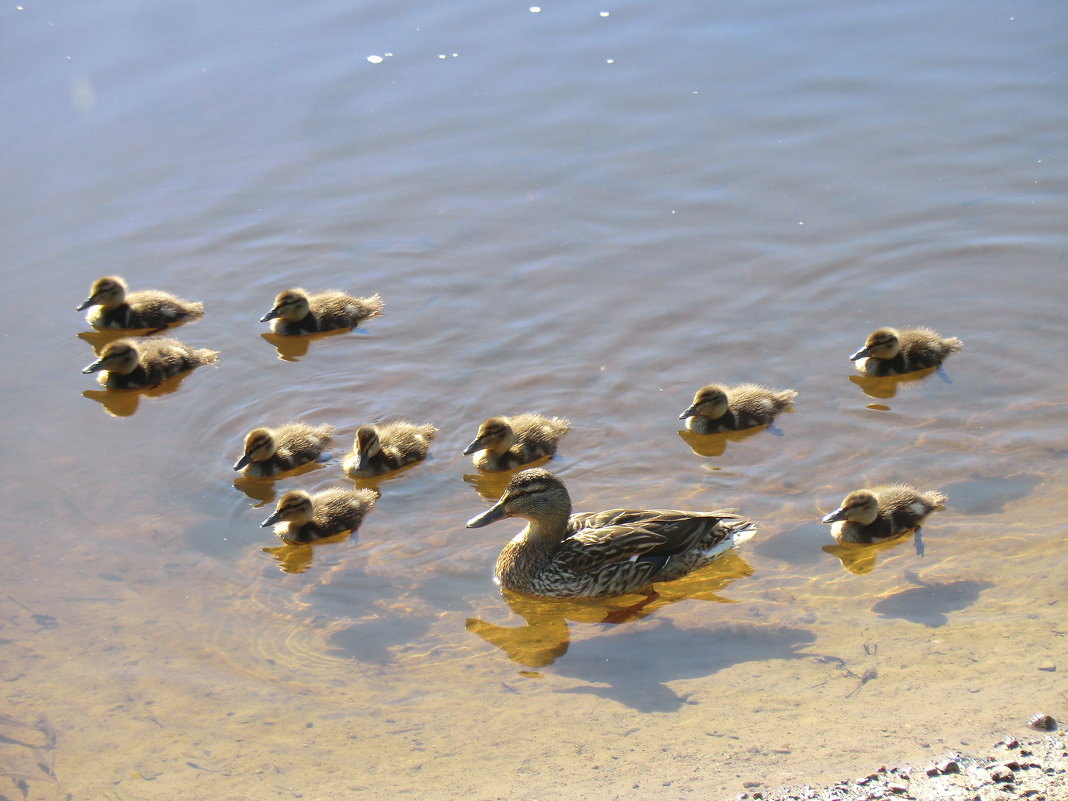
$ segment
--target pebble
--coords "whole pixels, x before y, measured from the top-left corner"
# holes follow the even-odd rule
[[[1044,731],[1051,731],[1056,728],[1056,722],[1054,718],[1048,714],[1038,713],[1029,718],[1027,722],[1028,726],[1034,729]]]

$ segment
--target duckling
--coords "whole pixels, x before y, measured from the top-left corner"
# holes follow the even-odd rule
[[[740,430],[770,423],[777,414],[789,408],[797,392],[791,389],[781,391],[754,384],[744,384],[729,388],[713,384],[698,389],[691,406],[678,416],[680,420],[686,419],[686,428],[698,434],[710,434],[730,430]]]
[[[89,297],[75,309],[81,311],[91,306],[98,306],[87,315],[87,321],[97,329],[161,329],[173,324],[198,319],[203,315],[204,303],[186,301],[169,293],[157,290],[142,290],[128,293],[126,283],[120,276],[106,276],[96,280],[91,287]]]
[[[697,512],[617,509],[589,514],[571,514],[571,500],[563,482],[547,470],[536,468],[522,471],[513,477],[496,505],[467,522],[467,528],[481,527],[507,517],[522,517],[528,525],[503,548],[496,562],[495,579],[505,589],[530,595],[549,597],[607,597],[636,591],[653,583],[681,578],[726,550],[752,537],[756,530],[752,521],[727,511]]]
[[[310,295],[301,288],[293,288],[278,294],[271,310],[261,318],[260,322],[272,321],[272,330],[275,334],[288,336],[355,327],[360,321],[374,317],[381,313],[383,302],[378,294],[362,298],[352,296],[340,291],[332,290]]]
[[[278,501],[275,512],[262,522],[262,528],[276,524],[274,533],[282,540],[292,543],[305,543],[357,529],[366,515],[372,510],[379,495],[377,491],[365,488],[353,489],[331,488],[312,495],[302,490],[292,490],[285,493]]]
[[[848,494],[839,508],[825,516],[821,522],[832,525],[831,534],[838,542],[867,543],[896,536],[918,527],[929,514],[941,508],[948,498],[939,491],[921,492],[906,484],[897,484],[857,490]]]
[[[217,362],[218,352],[213,350],[192,348],[172,338],[157,338],[137,340],[130,338],[124,338],[108,344],[103,350],[99,358],[81,370],[83,374],[106,371],[100,378],[100,383],[110,389],[138,389],[155,387],[167,379],[202,365]]]
[[[426,458],[430,443],[436,434],[437,428],[430,424],[418,425],[405,421],[397,421],[376,426],[364,425],[357,430],[353,450],[343,459],[342,468],[350,477],[365,478],[381,475]]]
[[[331,442],[334,429],[332,425],[326,424],[316,427],[300,422],[291,422],[274,429],[262,427],[251,430],[245,438],[243,455],[232,468],[236,470],[244,470],[245,476],[257,478],[270,477],[291,470],[318,459]]]
[[[947,356],[962,349],[962,340],[958,338],[945,338],[929,328],[917,328],[901,330],[885,327],[876,330],[868,336],[865,345],[850,356],[858,371],[868,376],[890,376],[939,366]]]
[[[563,418],[548,418],[532,412],[511,417],[495,417],[485,420],[480,426],[476,437],[464,451],[464,455],[481,454],[473,457],[473,462],[478,469],[489,471],[509,470],[556,453],[558,440],[570,430],[570,421]]]

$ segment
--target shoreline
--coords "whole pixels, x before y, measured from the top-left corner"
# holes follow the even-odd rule
[[[761,789],[756,782],[747,783],[751,788],[730,797],[730,801],[880,801],[894,799],[908,801],[1004,801],[1008,799],[1027,798],[1033,801],[1061,801],[1068,798],[1068,732],[1059,728],[1047,733],[1017,737],[1010,735],[984,749],[954,750],[937,759],[928,758],[921,762],[891,767],[884,765],[866,775],[838,781],[825,786],[793,785],[770,791]]]

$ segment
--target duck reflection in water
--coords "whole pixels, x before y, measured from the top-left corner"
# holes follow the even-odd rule
[[[512,611],[525,621],[521,626],[502,626],[476,618],[467,619],[466,628],[505,653],[510,660],[531,669],[548,666],[567,652],[571,642],[569,622],[612,626],[642,619],[667,606],[683,600],[700,600],[724,603],[736,603],[718,594],[734,580],[753,574],[752,568],[744,558],[735,552],[728,552],[704,567],[681,579],[656,585],[656,591],[648,594],[635,593],[607,598],[552,599],[526,595],[508,590],[502,590],[502,596]]]
[[[270,555],[277,563],[280,571],[291,574],[302,573],[314,565],[314,549],[319,546],[328,544],[344,542],[352,537],[353,532],[343,532],[320,539],[312,543],[297,543],[285,542],[278,546],[260,548],[261,552]]]
[[[821,550],[839,559],[843,568],[853,574],[862,575],[871,573],[877,564],[879,555],[897,548],[909,540],[908,532],[899,536],[875,543],[840,543],[822,546]],[[919,539],[920,535],[918,528],[914,534],[917,544],[917,553],[922,556],[922,544]]]
[[[908,389],[908,385],[917,383],[933,373],[937,373],[943,380],[949,383],[949,379],[941,367],[932,367],[918,371],[899,375],[884,376],[850,375],[848,380],[857,386],[869,397],[877,399],[889,399],[896,396],[899,386],[903,386]],[[885,410],[889,407],[869,405],[870,408]]]
[[[175,393],[191,373],[185,373],[166,380],[154,387],[146,389],[120,390],[86,390],[82,392],[82,396],[100,404],[108,415],[112,417],[130,417],[138,410],[141,397],[152,398],[158,398]]]
[[[262,333],[260,337],[275,347],[279,360],[294,362],[307,355],[311,342],[318,341],[333,337],[339,337],[351,334],[359,336],[369,336],[367,332],[357,329],[350,331],[346,329],[337,329],[328,331],[307,334],[300,336],[286,336],[273,333]]]
[[[727,431],[711,434],[701,434],[688,430],[681,430],[677,432],[681,439],[688,445],[695,455],[703,457],[714,457],[721,456],[725,451],[728,443],[737,443],[758,435],[766,431],[780,435],[782,434],[772,423],[753,428],[737,431]]]

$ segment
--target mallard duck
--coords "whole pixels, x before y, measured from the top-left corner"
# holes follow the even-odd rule
[[[495,417],[487,419],[480,426],[476,437],[464,451],[464,455],[481,454],[473,456],[473,462],[477,468],[488,471],[510,470],[543,457],[552,456],[556,451],[558,440],[569,431],[570,422],[562,418],[548,418],[532,412],[511,417]]]
[[[740,430],[770,423],[777,414],[789,408],[797,392],[791,389],[783,390],[774,390],[756,384],[743,384],[730,388],[713,384],[698,390],[691,405],[679,416],[680,420],[686,419],[686,428],[698,434],[710,434],[730,430]]]
[[[958,338],[945,338],[929,328],[917,328],[901,330],[885,327],[873,331],[867,338],[865,345],[850,356],[858,371],[868,376],[890,376],[939,366],[948,355],[961,350],[963,342]]]
[[[342,470],[352,477],[365,478],[381,475],[426,458],[430,444],[436,433],[436,427],[429,424],[417,425],[403,420],[374,426],[368,425],[361,426],[356,433],[353,449],[342,461]]]
[[[292,422],[273,429],[263,427],[254,429],[245,436],[243,455],[234,466],[234,470],[243,470],[246,476],[257,478],[270,477],[293,469],[318,459],[331,442],[334,426],[326,424],[316,427],[300,422]]]
[[[128,293],[126,283],[120,276],[106,276],[96,280],[91,287],[89,297],[75,309],[81,311],[91,306],[97,306],[87,316],[87,321],[97,329],[161,329],[173,324],[200,318],[203,313],[203,303],[186,301],[169,293],[157,290],[142,290]]]
[[[929,514],[941,508],[948,498],[939,491],[921,492],[906,484],[897,484],[853,491],[847,495],[839,508],[822,518],[822,523],[832,524],[831,534],[838,542],[867,543],[896,536],[918,527]]]
[[[192,348],[172,338],[154,338],[138,340],[125,338],[108,344],[101,353],[99,358],[81,371],[85,374],[106,371],[100,378],[100,382],[109,389],[138,389],[155,387],[167,379],[205,364],[214,363],[218,357],[218,352],[213,350]]]
[[[274,533],[282,540],[292,543],[305,543],[357,529],[364,518],[374,507],[379,493],[368,488],[348,489],[332,488],[312,495],[302,490],[292,490],[285,493],[278,501],[275,512],[262,523],[262,528],[276,524]]]
[[[278,294],[271,310],[261,318],[261,322],[272,321],[272,332],[281,335],[299,335],[354,327],[361,321],[379,315],[384,305],[379,295],[361,298],[352,296],[340,291],[332,290],[310,295],[302,289],[294,288]]]
[[[522,517],[528,526],[504,547],[496,563],[495,578],[503,588],[526,594],[549,597],[602,597],[634,592],[650,584],[680,578],[730,548],[752,537],[756,527],[747,519],[727,511],[700,512],[616,509],[597,513],[571,515],[571,499],[562,481],[547,470],[536,468],[522,471],[513,477],[496,505],[467,522],[467,528],[481,527],[507,517]]]

